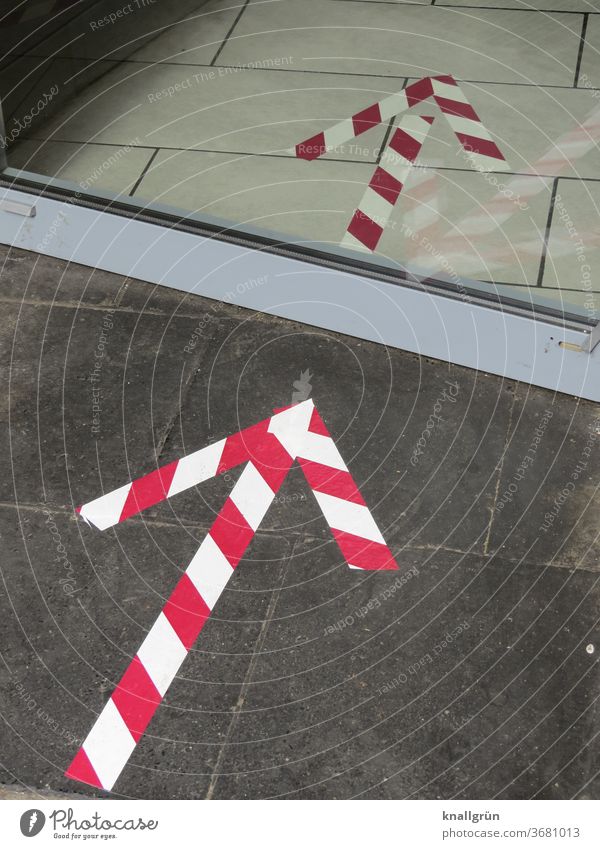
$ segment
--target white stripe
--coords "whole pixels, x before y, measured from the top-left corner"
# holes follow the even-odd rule
[[[273,499],[275,494],[255,466],[249,461],[232,491],[230,498],[253,530],[257,530]]]
[[[274,434],[293,460],[297,456],[296,449],[296,443],[309,426],[314,407],[312,399],[307,400],[272,416],[268,426],[268,432]]]
[[[310,432],[306,432],[297,443],[297,456],[309,460],[344,471],[348,471],[347,467],[337,449],[334,442],[331,438]]]
[[[459,86],[432,79],[433,90],[434,94],[447,99],[463,103],[470,104],[467,98]]]
[[[410,115],[403,117],[399,123],[399,126],[411,128],[417,138],[424,138],[433,124],[434,116]]]
[[[355,137],[353,121],[349,118],[326,130],[324,134],[327,152],[328,151],[338,146]]]
[[[380,160],[380,167],[402,182],[401,177],[407,173],[413,164],[401,154],[392,149],[390,146],[387,146]]]
[[[207,534],[186,572],[207,605],[211,611],[233,572],[232,566],[211,536]]]
[[[409,174],[414,167],[412,163],[400,154],[388,147],[387,147],[380,161],[380,167],[404,185],[407,179]]]
[[[168,492],[168,498],[183,491],[215,476],[222,456],[226,440],[224,439],[184,457],[179,461]]]
[[[402,116],[396,127],[413,138],[422,145],[423,141],[427,136],[433,122],[427,119],[423,116],[415,115]]]
[[[94,769],[103,787],[110,790],[115,782],[135,747],[136,743],[120,714],[112,698],[107,703],[89,733],[82,747]]]
[[[408,100],[405,91],[400,91],[385,98],[379,102],[379,109],[382,120],[387,120],[392,117],[394,117],[407,109],[408,109]]]
[[[275,435],[292,458],[300,457],[320,463],[336,469],[347,471],[345,463],[331,438],[309,432],[308,428],[314,405],[311,399],[273,416],[270,421],[268,430]]]
[[[502,171],[509,170],[509,165],[505,160],[492,157],[472,151],[466,151],[467,157],[478,170],[485,171]]]
[[[118,522],[132,485],[132,483],[129,483],[83,506],[80,511],[80,516],[101,530],[105,530]]]
[[[321,509],[330,527],[337,530],[346,532],[365,539],[384,544],[385,542],[370,512],[366,506],[358,504],[333,496],[316,491],[313,491]]]
[[[173,680],[187,653],[186,649],[162,611],[147,635],[138,652],[138,657],[162,697]]]
[[[462,116],[457,116],[443,113],[445,118],[447,119],[451,127],[454,132],[462,133],[487,140],[492,140],[492,138],[482,123]]]
[[[400,129],[422,145],[433,123],[427,120],[423,117],[418,115],[408,115],[402,117],[398,123],[396,128]]]
[[[380,226],[384,227],[388,219],[393,208],[393,204],[376,192],[371,187],[367,187],[364,195],[359,205],[359,209]]]

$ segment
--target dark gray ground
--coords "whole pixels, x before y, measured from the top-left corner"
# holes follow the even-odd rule
[[[66,768],[232,486],[220,478],[102,533],[76,519],[73,507],[173,459],[264,418],[292,400],[293,384],[309,368],[314,399],[405,574],[414,575],[392,594],[395,573],[358,573],[347,570],[302,476],[294,470],[144,737],[115,787],[115,796],[149,798],[365,797],[370,798],[599,798],[598,674],[600,601],[598,520],[600,463],[600,413],[595,405],[397,351],[42,257],[3,249],[0,281],[4,474],[0,480],[2,545],[0,705],[0,784],[11,790],[93,795],[93,790],[62,777]],[[441,413],[415,466],[409,460],[448,381],[456,384],[456,399],[441,401]],[[99,430],[93,434],[91,374],[104,329]],[[541,424],[541,438],[520,478],[517,473]],[[202,336],[191,354],[183,350],[199,322]],[[557,515],[547,531],[540,529],[552,509]],[[357,614],[371,600],[371,612]]]

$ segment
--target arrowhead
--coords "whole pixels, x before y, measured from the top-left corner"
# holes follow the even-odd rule
[[[314,406],[311,398],[274,415],[270,421],[268,431],[274,434],[292,458],[297,457],[301,446],[304,442],[304,436],[308,430]]]

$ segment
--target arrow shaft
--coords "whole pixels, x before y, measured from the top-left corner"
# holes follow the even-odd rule
[[[409,176],[431,126],[433,118],[416,115],[404,116],[385,149],[362,199],[349,224],[341,245],[346,247],[371,251],[375,250],[399,196]]]
[[[257,528],[281,485],[283,477],[275,490],[267,483],[258,466],[248,463],[194,557],[185,571],[85,740],[66,773],[68,777],[110,790],[118,778],[206,622],[252,539]]]

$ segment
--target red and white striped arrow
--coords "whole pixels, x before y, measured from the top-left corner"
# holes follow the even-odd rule
[[[426,77],[409,85],[404,89],[383,99],[328,129],[296,145],[295,153],[298,158],[314,160],[381,123],[389,120],[427,100],[433,98],[447,119],[459,141],[479,170],[507,170],[508,166],[503,155],[451,74],[433,77]]]
[[[297,459],[350,569],[397,570],[397,564],[312,400],[308,400],[277,413],[263,421],[170,464],[80,507],[79,515],[102,531],[157,503],[243,463],[247,463],[218,516],[81,747],[65,774],[69,777],[110,791],[118,778],[251,541],[293,463]]]
[[[436,102],[474,166],[480,171],[506,171],[508,165],[503,155],[452,76],[445,75],[424,78],[387,97],[328,129],[298,144],[294,152],[298,158],[313,160],[319,157],[383,122],[395,117],[431,98]],[[387,145],[361,202],[352,217],[341,245],[345,247],[373,252],[376,248],[392,210],[411,172],[433,121],[433,117],[414,115],[403,117]]]

